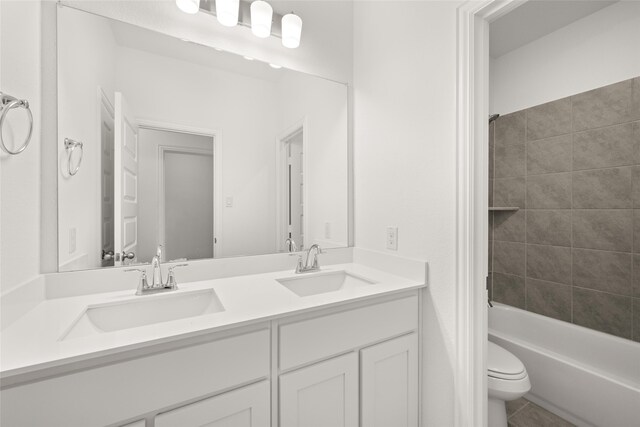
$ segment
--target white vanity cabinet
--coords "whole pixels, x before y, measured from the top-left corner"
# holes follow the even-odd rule
[[[418,423],[419,374],[418,341],[418,297],[414,295],[322,316],[285,321],[279,327],[279,413],[280,427],[354,427],[360,425],[367,427],[416,427]]]
[[[165,343],[148,348],[123,353],[116,358],[98,359],[91,368],[70,364],[66,371],[2,388],[0,426],[83,426],[187,427],[204,425],[219,427],[414,427],[418,425],[419,377],[419,290],[411,290],[368,300],[309,310],[300,314],[283,316],[259,323]]]
[[[279,377],[280,397],[280,427],[322,427],[326,426],[337,427],[357,427],[359,407],[358,402],[358,358],[356,353],[351,353],[312,365],[283,375]]]
[[[270,388],[268,380],[254,384],[203,400],[157,415],[154,422],[155,427],[197,427],[201,426],[214,427],[269,427],[271,422],[270,415]]]
[[[406,427],[418,425],[418,395],[419,379],[418,338],[416,332],[360,350],[361,392],[362,426],[371,427],[386,427],[391,426]]]

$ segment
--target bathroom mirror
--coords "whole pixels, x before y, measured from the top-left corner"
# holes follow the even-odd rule
[[[276,253],[305,248],[317,242],[324,248],[348,246],[347,85],[178,39],[122,22],[62,6],[58,8],[58,271],[80,270],[151,262],[159,244],[163,246],[162,261],[203,259]]]

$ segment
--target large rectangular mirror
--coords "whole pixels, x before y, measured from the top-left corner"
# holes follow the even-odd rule
[[[59,150],[58,165],[58,271],[66,271],[146,263],[156,254],[157,245],[163,245],[163,261],[200,259],[265,254],[305,249],[315,243],[327,248],[348,246],[348,213],[347,92],[346,85],[177,39],[166,35],[61,5],[58,9],[58,123]]]

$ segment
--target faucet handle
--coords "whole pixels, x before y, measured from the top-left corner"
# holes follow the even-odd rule
[[[177,284],[173,270],[175,268],[188,266],[190,264],[184,263],[183,264],[179,264],[169,267],[168,270],[167,287],[173,289],[177,289]]]
[[[132,272],[137,271],[142,273],[140,277],[137,289],[135,295],[143,295],[143,292],[149,288],[146,272],[146,270],[142,269],[134,268],[130,268],[132,269],[125,269],[124,272]]]

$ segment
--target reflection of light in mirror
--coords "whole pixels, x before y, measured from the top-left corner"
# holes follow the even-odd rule
[[[250,7],[251,15],[251,28],[254,35],[261,38],[268,38],[271,34],[271,29],[273,13],[272,7],[265,1],[261,0],[257,0],[252,3]]]
[[[253,57],[247,56],[243,56],[243,58],[249,61],[253,61],[254,59]]]
[[[215,0],[216,8],[216,12],[217,18],[220,23],[225,26],[232,27],[238,25],[239,9],[239,0]]]
[[[301,33],[302,23],[302,19],[298,16],[293,13],[290,13],[283,16],[282,21],[282,43],[284,47],[291,48],[297,48],[300,44]]]
[[[179,9],[184,12],[190,14],[196,14],[199,10],[199,0],[176,0],[176,4]]]
[[[272,63],[269,63],[269,66],[274,69],[281,69],[282,67],[283,66]]]

